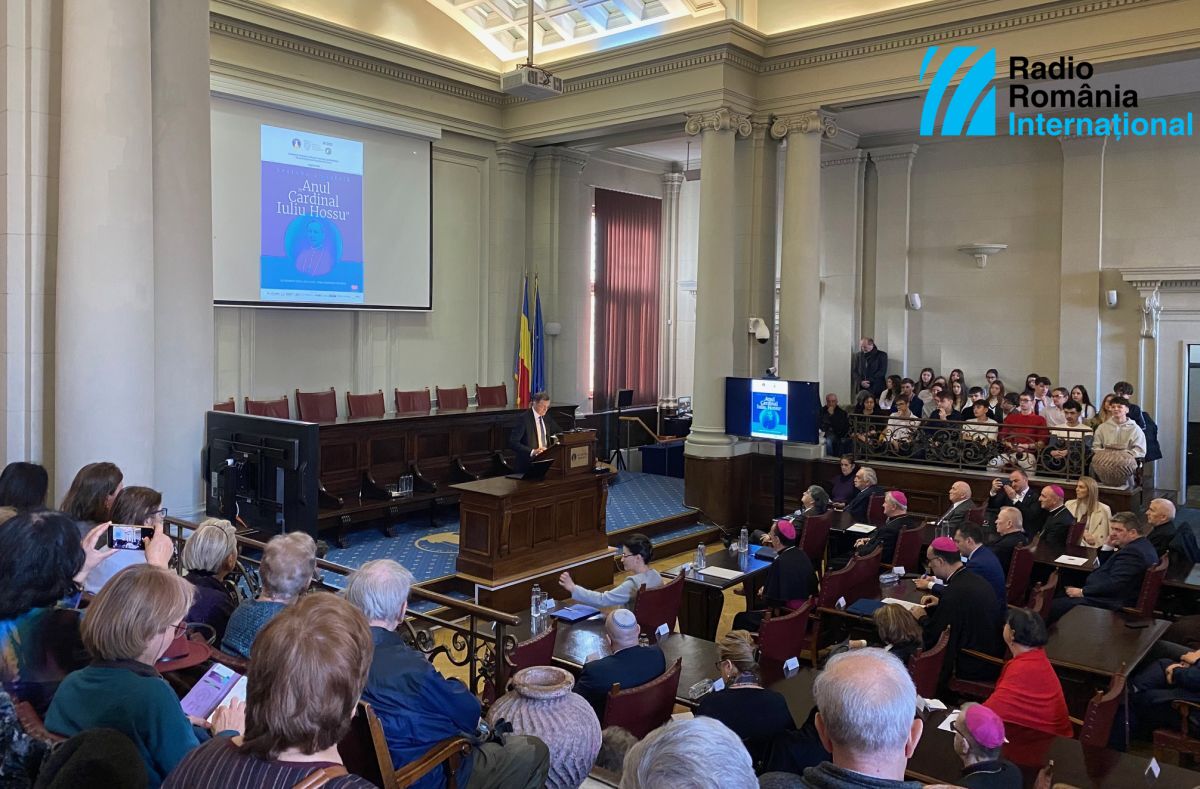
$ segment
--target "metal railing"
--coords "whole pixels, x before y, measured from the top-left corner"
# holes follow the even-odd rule
[[[506,630],[520,623],[517,616],[437,593],[414,585],[410,590],[409,601],[430,601],[447,612],[442,616],[409,610],[401,626],[404,639],[413,648],[422,652],[432,664],[440,659],[457,669],[467,668],[468,686],[477,696],[482,696],[487,682],[491,682],[501,695],[509,680],[509,661],[495,659],[498,651],[509,656],[516,647],[516,638]],[[234,571],[235,585],[242,587],[253,597],[261,591],[259,568],[261,552],[266,546],[265,542],[238,534],[238,562]],[[318,558],[316,567],[323,577],[315,580],[310,588],[336,592],[339,588],[325,581],[326,572],[348,577],[353,568]],[[176,544],[178,557],[186,537],[198,524],[169,516],[164,523],[164,530]],[[449,636],[440,643],[434,633],[439,631]],[[176,569],[182,574],[182,568],[176,561]]]
[[[892,414],[869,415],[851,414],[850,419],[849,450],[859,462],[884,461],[939,466],[967,470],[1000,470],[1018,467],[1041,476],[1074,479],[1087,473],[1092,457],[1090,430],[1072,431],[1066,426],[1049,428],[931,419],[903,420]]]

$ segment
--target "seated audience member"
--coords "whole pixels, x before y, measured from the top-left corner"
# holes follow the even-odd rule
[[[243,738],[215,737],[187,755],[163,785],[169,789],[205,789],[209,787],[270,787],[321,786],[325,789],[371,789],[372,784],[357,776],[345,775],[337,745],[347,734],[365,685],[373,653],[370,629],[364,616],[349,603],[330,593],[312,593],[275,617],[262,630],[249,666],[247,696],[243,711],[245,722]]]
[[[965,412],[969,414],[973,408],[974,403],[982,400],[986,402],[986,392],[982,387],[976,386],[968,388],[966,406]]]
[[[1032,539],[1040,530],[1044,513],[1041,509],[1037,497],[1029,484],[1028,476],[1024,470],[1017,468],[1009,472],[1007,485],[1003,479],[993,480],[988,503],[988,511],[995,513],[1005,506],[1015,507],[1021,512],[1023,526],[1027,535]]]
[[[839,406],[837,395],[832,393],[826,395],[825,406],[820,413],[820,429],[824,436],[824,441],[827,455],[834,456],[840,452],[849,433],[849,418],[845,410]]]
[[[895,410],[888,420],[882,438],[884,442],[888,443],[893,452],[904,454],[912,451],[921,422],[921,418],[909,409],[909,400],[905,394],[896,399]]]
[[[982,576],[965,570],[957,545],[952,538],[938,537],[933,540],[926,553],[928,571],[945,584],[941,596],[927,595],[920,600],[923,607],[913,610],[923,627],[925,649],[930,649],[934,646],[947,626],[951,627],[941,678],[943,685],[953,671],[959,679],[986,680],[994,678],[996,671],[991,664],[965,654],[965,649],[996,656],[1001,652],[1001,619],[994,589]]]
[[[929,404],[932,399],[932,393],[931,388],[936,374],[934,370],[928,366],[922,369],[916,383],[916,395],[924,404]]]
[[[1023,529],[1021,511],[1015,507],[1007,506],[1002,508],[997,515],[995,525],[997,538],[989,547],[995,555],[1006,577],[1010,566],[1014,550],[1018,547],[1026,544],[1030,541]]]
[[[874,531],[870,536],[858,539],[854,544],[855,553],[860,556],[867,556],[877,548],[882,547],[881,562],[888,564],[892,563],[897,541],[902,530],[914,526],[914,521],[907,515],[907,496],[900,491],[893,490],[884,494],[883,511],[886,518],[885,523]]]
[[[1110,507],[1099,500],[1098,484],[1092,477],[1083,476],[1079,478],[1075,490],[1076,498],[1066,503],[1066,507],[1076,522],[1082,522],[1086,524],[1080,544],[1092,547],[1098,547],[1106,543],[1109,535],[1109,523],[1112,515]]]
[[[1157,498],[1151,501],[1145,513],[1145,521],[1151,529],[1147,537],[1160,557],[1168,553],[1177,535],[1177,528],[1174,519],[1176,512],[1175,504],[1166,498]]]
[[[1065,505],[1063,488],[1056,484],[1043,486],[1039,495],[1038,501],[1045,515],[1041,532],[1043,541],[1055,546],[1065,546],[1071,529],[1076,521],[1075,517]]]
[[[1000,425],[991,417],[991,412],[984,400],[978,400],[972,404],[970,416],[965,415],[961,433],[963,440],[972,441],[987,447],[997,440]]]
[[[61,684],[44,719],[48,731],[69,736],[94,728],[112,728],[128,736],[138,748],[149,774],[150,786],[157,787],[199,740],[174,691],[154,667],[175,638],[182,634],[194,589],[183,578],[164,568],[142,563],[119,572],[99,593],[88,608],[81,627],[82,639],[93,659],[92,664],[69,675]],[[218,710],[213,725],[216,731],[241,731],[241,704]]]
[[[1022,789],[1023,778],[1019,767],[1000,756],[1005,741],[1004,722],[993,712],[985,706],[975,703],[967,703],[962,706],[956,719],[951,725],[955,733],[954,749],[963,762],[963,768],[958,783],[967,789]]]
[[[1066,423],[1065,406],[1069,399],[1069,393],[1064,387],[1057,387],[1052,390],[1050,396],[1050,404],[1043,409],[1040,413],[1046,420],[1047,426],[1052,428],[1062,425]]]
[[[647,590],[663,586],[663,580],[658,571],[648,566],[653,557],[653,549],[649,538],[642,534],[632,534],[621,542],[623,550],[619,557],[622,569],[631,574],[617,586],[605,592],[592,591],[575,583],[569,572],[565,571],[559,577],[559,585],[576,601],[596,607],[624,606],[633,609],[640,586],[646,585]]]
[[[1050,393],[1050,389],[1052,385],[1052,381],[1046,376],[1038,376],[1034,384],[1033,394],[1034,406],[1034,412],[1039,415],[1043,415],[1043,412],[1052,406],[1052,401]]]
[[[856,522],[867,522],[870,500],[874,495],[882,495],[886,492],[878,483],[876,472],[869,467],[863,466],[856,472],[854,483],[857,493],[848,503],[846,508]]]
[[[1101,403],[1096,412],[1091,418],[1086,420],[1085,423],[1094,430],[1109,419],[1112,415],[1111,410],[1111,401],[1117,396],[1111,393],[1104,396]]]
[[[816,574],[810,559],[797,545],[799,540],[798,526],[802,526],[802,520],[793,521],[780,519],[768,535],[770,546],[777,554],[767,571],[764,594],[767,605],[797,609],[815,592],[817,583]],[[737,614],[733,621],[733,628],[740,630],[757,631],[765,615],[765,611],[744,611]]]
[[[392,560],[370,560],[348,577],[342,596],[366,615],[375,649],[362,698],[372,705],[382,725],[393,763],[398,767],[413,762],[442,740],[457,736],[474,736],[479,726],[481,703],[460,680],[444,678],[422,653],[408,646],[397,629],[404,619],[413,576],[407,569]],[[463,760],[457,779],[465,787],[541,787],[546,779],[549,755],[544,743],[534,737],[511,735],[501,744],[495,741],[475,746]],[[436,770],[414,785],[422,789],[445,786],[442,771]]]
[[[904,398],[908,405],[908,409],[915,418],[920,419],[923,414],[923,404],[920,399],[915,396],[914,382],[910,379],[906,378],[901,381],[901,396],[894,398],[892,405],[892,409],[893,413],[898,412],[900,400]]]
[[[86,465],[77,473],[62,502],[60,510],[77,521],[81,537],[92,529],[95,525],[109,521],[112,506],[117,496],[123,489],[123,474],[115,464],[108,462],[98,462]]]
[[[1039,453],[1046,445],[1048,437],[1045,419],[1034,412],[1034,399],[1031,395],[1023,393],[1019,396],[1019,405],[1017,411],[1006,415],[998,433],[998,440],[1003,452],[992,461],[992,465],[998,466],[1009,465],[1018,467],[1028,472],[1036,467]]]
[[[1069,471],[1073,474],[1081,472],[1086,466],[1093,442],[1092,428],[1082,422],[1079,404],[1071,400],[1063,405],[1064,423],[1050,429],[1050,437],[1048,442],[1049,458],[1047,465],[1053,469]]]
[[[972,401],[968,395],[968,391],[965,383],[960,380],[951,380],[949,386],[949,392],[952,397],[952,402],[953,408],[956,414],[961,413]]]
[[[887,417],[889,412],[881,409],[872,395],[867,392],[865,397],[855,407],[850,417],[851,427],[850,439],[854,442],[872,447],[877,444],[885,426]]]
[[[205,624],[213,628],[216,644],[222,641],[230,617],[238,605],[238,596],[234,587],[225,580],[236,566],[238,553],[235,528],[229,521],[215,518],[208,518],[187,538],[181,553],[181,562],[187,579],[195,588],[195,598],[186,618],[187,623]]]
[[[662,675],[667,670],[662,650],[655,647],[638,645],[640,628],[632,612],[621,607],[609,613],[605,621],[605,632],[610,652],[608,656],[585,663],[574,686],[574,691],[584,697],[596,712],[598,719],[603,722],[607,696],[613,685],[619,683],[622,689],[638,687]]]
[[[824,515],[830,505],[830,496],[820,485],[811,485],[802,494],[801,498],[802,508],[796,511],[793,515],[806,517]]]
[[[1069,738],[1074,737],[1074,728],[1070,720],[1061,683],[1044,650],[1048,637],[1046,625],[1039,614],[1028,609],[1010,608],[1003,631],[1003,639],[1013,657],[1005,663],[992,693],[983,703],[1007,723]]]
[[[12,508],[18,510],[44,508],[48,487],[48,474],[44,467],[35,463],[21,462],[8,463],[0,474],[0,506]]]
[[[114,789],[144,789],[148,786],[149,778],[137,747],[129,737],[111,728],[91,729],[70,738],[52,749],[37,774],[36,789],[76,789],[80,787],[102,787]]]
[[[161,533],[165,511],[162,507],[162,493],[147,487],[131,486],[122,489],[115,499],[110,510],[110,518],[113,523],[146,527],[152,527]],[[147,557],[145,549],[137,550],[119,550],[112,558],[93,570],[84,583],[84,591],[95,595],[111,577],[126,567],[146,563]],[[107,546],[107,532],[103,535]]]
[[[1150,740],[1153,730],[1160,728],[1178,729],[1181,721],[1180,713],[1171,704],[1178,700],[1200,703],[1200,650],[1188,651],[1177,645],[1170,645],[1175,649],[1172,657],[1160,658],[1147,663],[1132,675],[1129,685],[1129,725],[1135,736]],[[1189,715],[1189,728],[1200,724],[1200,714],[1193,712]]]
[[[1009,416],[1014,413],[1018,413],[1019,405],[1019,395],[1015,392],[1007,392],[1002,398],[998,407],[992,410],[992,418],[999,424],[1003,424]]]
[[[1157,564],[1159,557],[1150,541],[1142,534],[1147,528],[1133,512],[1121,512],[1113,515],[1110,522],[1109,544],[1117,549],[1114,555],[1089,574],[1083,587],[1067,586],[1064,591],[1066,596],[1057,598],[1051,604],[1050,623],[1055,622],[1076,605],[1087,605],[1116,610],[1136,603],[1146,570]]]
[[[839,459],[839,471],[832,481],[829,498],[833,504],[847,504],[858,492],[854,485],[855,476],[859,469],[852,455],[846,454]]]
[[[915,618],[904,606],[894,603],[888,603],[876,609],[872,617],[882,649],[894,655],[907,666],[911,657],[923,647],[923,631]],[[851,649],[861,649],[871,646],[866,640],[855,639],[848,642]]]
[[[973,523],[967,522],[958,525],[955,529],[953,540],[959,551],[961,557],[967,557],[963,568],[980,576],[989,584],[995,594],[999,613],[1002,619],[1007,606],[1007,598],[1004,569],[991,549],[984,545],[983,527]],[[931,579],[918,579],[915,583],[919,588],[931,591],[935,595],[940,597],[946,588],[945,584],[934,584]]]
[[[50,511],[23,512],[11,518],[0,531],[0,684],[15,701],[27,701],[43,716],[60,682],[69,672],[87,665],[89,659],[80,636],[80,614],[72,608],[78,603],[80,583],[95,566],[110,557],[113,551],[95,548],[106,525],[95,526],[81,543],[75,521],[62,513]]]
[[[961,416],[955,407],[953,395],[947,391],[943,391],[933,398],[933,409],[924,411],[924,417],[927,422],[927,428],[940,429],[955,429],[957,422],[961,421]]]
[[[923,722],[916,714],[917,694],[907,668],[893,656],[881,650],[868,648],[839,654],[829,660],[824,670],[817,675],[813,689],[817,710],[815,724],[821,742],[833,759],[804,771],[805,786],[821,789],[868,787],[876,789],[921,789],[921,782],[904,780],[907,762],[915,750],[923,730]]]
[[[1096,414],[1096,409],[1085,386],[1076,384],[1071,391],[1071,400],[1079,404],[1081,419],[1086,421],[1092,419]]]
[[[1006,390],[1003,381],[997,379],[989,383],[988,388],[988,395],[986,399],[993,419],[1000,411],[1001,404],[1006,394]]]
[[[964,481],[960,480],[952,483],[948,492],[948,497],[951,504],[948,510],[935,522],[935,526],[946,528],[952,528],[967,521],[968,514],[973,505],[970,486]]]
[[[749,754],[735,733],[722,723],[709,717],[696,717],[688,720],[672,721],[656,729],[630,749],[625,759],[620,785],[622,789],[664,789],[668,787],[695,789],[758,789],[759,785]]]
[[[879,395],[877,404],[879,408],[885,412],[893,411],[894,401],[902,392],[902,380],[901,376],[895,375],[888,375],[885,381],[885,386],[883,390]]]
[[[312,538],[304,532],[291,532],[271,538],[264,549],[259,571],[262,589],[257,599],[242,601],[230,617],[220,649],[225,653],[240,657],[250,657],[252,645],[259,630],[287,606],[294,603],[311,582],[316,564],[316,547]]]
[[[1133,422],[1144,429],[1145,425],[1145,418],[1142,409],[1133,402],[1134,388],[1131,383],[1124,381],[1117,381],[1113,386],[1113,394],[1128,400],[1128,416]]]
[[[1110,418],[1095,429],[1093,440],[1092,470],[1096,477],[1105,485],[1131,487],[1137,466],[1136,460],[1146,456],[1146,438],[1144,432],[1129,416],[1129,401],[1122,397],[1113,397],[1110,401]]]
[[[756,656],[757,648],[752,635],[748,631],[735,629],[726,634],[718,643],[720,659],[718,665],[725,688],[721,691],[711,692],[704,696],[695,711],[695,715],[713,718],[724,724],[740,737],[750,754],[757,773],[761,772],[773,739],[778,734],[796,728],[785,698],[778,692],[763,687]]]
[[[639,740],[625,728],[618,726],[610,726],[603,729],[600,749],[595,760],[595,767],[613,774],[619,779],[622,772],[627,754]],[[585,780],[584,786],[590,786]]]

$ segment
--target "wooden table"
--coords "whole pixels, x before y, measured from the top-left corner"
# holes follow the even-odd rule
[[[742,572],[741,576],[731,579],[691,569],[685,577],[682,603],[679,618],[679,632],[711,641],[715,640],[724,602],[724,591],[741,583],[745,592],[748,611],[757,607],[757,579],[765,574],[772,562],[756,558],[753,554],[759,549],[752,545],[748,556],[732,553],[727,549],[709,554],[706,558],[708,568],[719,568]],[[680,573],[683,564],[662,573],[664,577],[674,578]]]

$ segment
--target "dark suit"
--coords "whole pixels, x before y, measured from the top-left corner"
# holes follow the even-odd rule
[[[962,654],[962,650],[969,649],[995,656],[1002,655],[1003,645],[1001,633],[1003,625],[993,589],[981,575],[960,569],[949,578],[939,601],[922,620],[925,649],[932,648],[947,625],[952,627],[940,682],[943,686],[952,671],[961,679],[984,680],[994,679],[998,672],[995,666]]]
[[[973,501],[969,499],[955,503],[940,519],[936,520],[936,525],[946,527],[955,528],[959,525],[967,522],[969,512],[973,507]]]
[[[972,554],[964,566],[969,571],[975,573],[985,579],[996,594],[999,610],[1003,616],[1007,607],[1007,596],[1005,572],[998,558],[992,550],[985,546],[980,546]]]
[[[1023,531],[1019,531],[999,536],[989,547],[996,557],[1005,576],[1010,566],[1014,550],[1019,546],[1026,545],[1029,541],[1028,536]]]
[[[1038,501],[1038,492],[1031,487],[1026,490],[1023,500],[1018,503],[1013,503],[1002,489],[997,493],[989,496],[988,509],[994,516],[1003,506],[1014,506],[1021,512],[1022,516],[1023,529],[1030,540],[1039,533],[1045,514]]]
[[[1076,521],[1075,517],[1064,505],[1047,514],[1042,530],[1042,539],[1048,543],[1057,546],[1065,546],[1071,529]]]
[[[846,508],[856,522],[867,522],[870,503],[870,499],[874,496],[879,495],[883,495],[887,492],[882,486],[876,485],[872,485],[865,489],[858,491],[857,495],[849,502]]]
[[[509,446],[516,454],[516,468],[522,472],[529,467],[532,450],[537,447],[537,427],[533,410],[529,409],[523,415],[517,427],[510,432]],[[551,436],[560,432],[559,428],[548,411],[543,418],[547,447]]]
[[[1153,528],[1147,538],[1157,552],[1160,557],[1168,552],[1177,534],[1177,528],[1173,520],[1159,525]]]
[[[854,381],[854,391],[868,388],[877,399],[883,390],[887,373],[888,355],[877,347],[867,353],[861,351],[855,354],[852,361],[852,374]],[[864,380],[870,381],[869,387],[861,386]]]
[[[608,694],[613,684],[620,684],[622,689],[638,687],[664,674],[666,667],[664,655],[659,648],[647,646],[630,646],[611,655],[585,664],[574,686],[574,691],[584,697],[595,710],[599,720],[603,721]]]
[[[890,564],[893,560],[895,548],[901,531],[912,526],[912,519],[906,515],[901,515],[889,519],[869,537],[868,542],[856,550],[857,555],[866,556],[878,547],[882,546],[881,562]]]
[[[1147,538],[1139,537],[1118,550],[1106,561],[1090,573],[1084,585],[1082,598],[1061,597],[1053,601],[1050,620],[1055,621],[1076,605],[1087,605],[1115,610],[1136,604],[1146,571],[1158,563],[1159,557],[1153,546]]]

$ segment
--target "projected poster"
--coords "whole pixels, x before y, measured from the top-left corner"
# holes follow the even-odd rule
[[[750,436],[758,438],[788,440],[788,382],[783,380],[768,380],[752,379],[751,384],[750,413]]]
[[[260,300],[322,304],[364,304],[363,207],[362,203],[363,143],[301,131],[261,125],[261,215]]]

